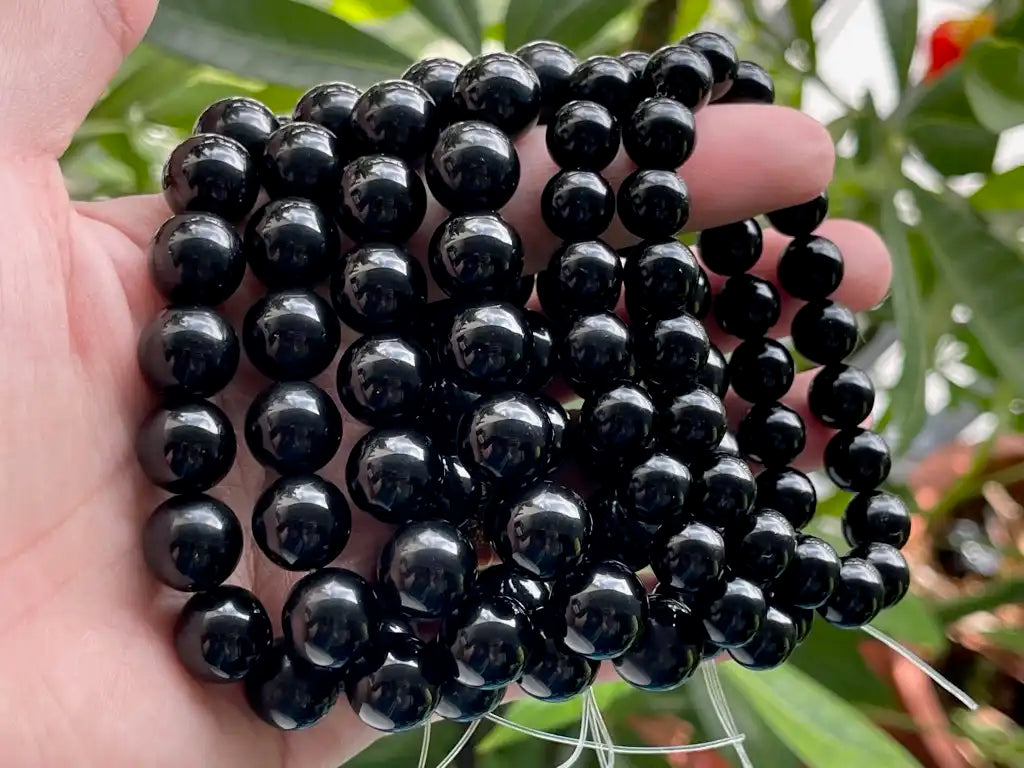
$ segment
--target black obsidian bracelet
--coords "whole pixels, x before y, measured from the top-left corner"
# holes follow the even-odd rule
[[[141,334],[141,372],[162,400],[138,433],[139,464],[152,482],[172,493],[146,522],[143,547],[150,571],[170,588],[191,593],[174,631],[184,667],[204,681],[243,681],[253,712],[280,729],[307,728],[328,713],[342,691],[365,724],[389,733],[419,727],[433,715],[468,723],[493,711],[513,683],[534,698],[558,702],[586,691],[604,659],[631,685],[650,690],[674,689],[720,650],[752,670],[781,665],[808,634],[815,614],[841,628],[863,626],[906,593],[910,572],[899,551],[909,536],[908,510],[896,496],[878,490],[892,464],[882,437],[860,427],[874,405],[874,391],[866,373],[843,362],[858,342],[855,316],[831,297],[843,278],[843,255],[816,231],[827,213],[827,196],[766,215],[771,226],[791,238],[773,278],[751,273],[762,253],[762,226],[753,218],[700,233],[700,260],[676,237],[689,220],[689,192],[678,172],[698,143],[695,113],[710,103],[772,103],[772,79],[719,35],[704,32],[653,52],[577,59],[566,47],[545,40],[467,63],[430,58],[363,92],[345,83],[320,84],[303,96],[287,120],[247,97],[226,99],[209,107],[166,164],[163,187],[173,215],[151,241],[153,283],[170,304]],[[264,556],[284,570],[305,572],[284,602],[279,639],[256,595],[225,583],[242,555],[242,528],[233,510],[206,493],[231,471],[237,450],[234,429],[210,400],[230,384],[243,352],[266,384],[247,411],[242,435],[250,454],[276,475],[251,510],[252,536]],[[794,358],[777,336],[781,291],[804,302],[791,324],[793,347],[820,367],[808,392],[810,414],[835,432],[824,453],[824,467],[836,486],[856,493],[843,518],[848,555],[804,531],[816,512],[815,486],[793,464],[806,445],[805,421],[784,400],[794,380]],[[538,222],[563,241],[537,277],[524,276],[524,239],[501,213],[518,189],[521,170],[515,140],[540,122],[557,171],[541,191]],[[395,528],[371,581],[333,565],[352,535],[351,504]],[[236,331],[217,309],[242,283],[246,264],[265,288]],[[450,214],[435,228],[423,266],[405,247],[426,217],[427,191]],[[350,418],[370,427],[346,456],[344,480],[322,474],[342,443],[341,405]],[[635,167],[615,194],[602,174],[622,150]],[[618,250],[601,238],[616,216],[640,243]],[[567,465],[582,470],[595,490],[586,500],[562,482]],[[719,329],[740,342],[728,356],[712,344],[704,323],[710,313]],[[556,377],[584,401],[570,410],[548,395]],[[309,380],[327,371],[335,378],[337,396]],[[726,399],[741,412],[735,436],[728,431]],[[343,326],[361,334],[339,357]],[[428,275],[447,298],[427,304]],[[638,574],[649,567],[658,581],[650,593]],[[714,298],[706,269],[726,279]],[[480,548],[491,548],[501,563],[485,567]],[[542,313],[527,308],[535,288]],[[253,211],[262,188],[269,200]]]

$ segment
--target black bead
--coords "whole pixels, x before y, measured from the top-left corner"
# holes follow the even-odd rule
[[[827,602],[818,609],[823,618],[833,625],[844,628],[855,628],[865,625],[875,618],[882,608],[885,597],[885,586],[881,575],[874,565],[860,558],[848,556],[843,558],[836,588]]]
[[[155,286],[164,297],[177,304],[217,305],[227,299],[240,285],[245,273],[245,260],[242,250],[242,242],[236,229],[225,220],[211,214],[196,212],[174,216],[163,223],[149,245],[148,258],[149,272]]]
[[[656,535],[652,547],[652,567],[660,582],[674,590],[695,594],[704,592],[715,587],[725,575],[727,552],[725,541],[720,533],[707,525],[696,522],[689,523],[664,526]]]
[[[794,347],[805,357],[817,363],[824,364],[839,363],[855,349],[858,337],[856,318],[852,311],[846,307],[828,300],[818,302],[808,303],[797,312],[792,321],[792,335]]]
[[[504,301],[468,306],[454,316],[450,327],[442,339],[442,359],[446,374],[470,389],[481,391],[501,390],[520,385],[527,372],[531,350],[532,335],[522,310]]]
[[[473,409],[475,402],[481,398],[480,394],[464,389],[449,379],[437,378],[428,386],[417,423],[418,428],[430,437],[440,451],[456,451],[458,446],[458,426],[462,417]]]
[[[802,528],[810,522],[816,511],[817,496],[813,484],[805,474],[791,467],[766,470],[757,475],[757,501],[760,506],[778,511],[787,518],[794,528]]]
[[[179,658],[188,672],[204,682],[225,683],[239,681],[248,674],[271,645],[272,631],[270,618],[260,601],[250,592],[237,586],[223,585],[193,595],[182,609],[174,628],[174,641]]]
[[[165,309],[141,332],[138,353],[140,368],[149,385],[158,392],[167,396],[191,395],[201,397],[209,397],[222,389],[232,380],[239,362],[239,343],[233,328],[215,311],[204,308],[181,307]]]
[[[842,489],[859,493],[873,490],[887,478],[891,469],[891,457],[888,446],[882,437],[873,432],[857,428],[842,430],[834,436],[826,446],[824,454],[824,466],[831,480]]]
[[[559,108],[546,127],[546,146],[551,157],[562,169],[581,170],[600,172],[614,160],[620,146],[620,128],[615,118],[607,108],[595,102],[582,100],[574,100]]]
[[[534,392],[541,390],[549,382],[557,367],[557,360],[556,335],[547,318],[535,311],[527,310],[525,314],[531,337],[530,352],[527,369],[527,373],[523,381],[523,389]]]
[[[851,556],[862,558],[876,568],[881,576],[884,587],[884,595],[881,608],[888,608],[899,602],[906,594],[909,588],[911,575],[909,565],[898,549],[887,544],[877,543],[868,543],[852,551]]]
[[[525,306],[532,298],[535,286],[535,274],[521,276],[517,286],[507,298],[511,303],[521,307]]]
[[[456,80],[453,91],[455,107],[463,120],[478,120],[490,123],[514,139],[534,125],[538,117],[541,104],[541,84],[533,69],[519,57],[508,53],[498,52],[478,56],[465,65]]]
[[[440,717],[453,722],[470,723],[481,719],[502,704],[506,694],[507,687],[500,687],[492,689],[474,688],[464,685],[455,680],[450,680],[443,683],[440,688],[440,699],[435,713]]]
[[[571,98],[596,102],[604,106],[619,120],[625,120],[635,107],[639,100],[635,85],[636,79],[631,69],[622,61],[612,56],[596,55],[583,60],[576,68],[570,77],[569,90]]]
[[[340,555],[348,541],[351,531],[351,515],[348,504],[341,492],[335,485],[315,475],[281,477],[260,495],[254,507],[252,521],[254,539],[262,552],[278,566],[290,571],[305,571],[325,567]]]
[[[263,158],[262,183],[271,198],[297,197],[308,199],[326,206],[332,205],[337,196],[341,162],[335,135],[325,127],[313,123],[293,122],[280,128],[269,137]]]
[[[217,134],[229,137],[240,143],[254,159],[261,157],[268,137],[280,126],[272,111],[263,104],[253,99],[245,97],[229,97],[213,103],[202,112],[197,120],[193,132],[197,134]]]
[[[339,398],[346,411],[357,419],[372,426],[384,426],[408,422],[418,415],[431,379],[431,366],[429,356],[418,344],[395,334],[364,335],[350,345],[341,359],[337,373],[337,383]]]
[[[839,249],[832,241],[820,236],[810,236],[794,239],[783,252],[777,268],[779,283],[783,290],[795,298],[811,301],[824,299],[831,294],[839,287],[844,275],[844,259]]]
[[[780,403],[754,405],[740,422],[737,437],[740,449],[745,456],[769,468],[781,468],[791,463],[804,449],[806,442],[806,430],[802,419],[796,411]]]
[[[740,578],[727,579],[710,597],[710,601],[703,607],[702,618],[708,638],[718,646],[724,648],[734,648],[749,642],[763,625],[767,612],[767,604],[762,590],[751,582]]]
[[[644,100],[623,124],[622,143],[631,160],[641,168],[655,168],[675,171],[688,160],[696,145],[696,126],[693,114],[686,106],[670,98],[662,97],[652,97]]]
[[[399,528],[381,551],[378,572],[378,586],[387,604],[409,618],[440,618],[450,615],[461,606],[474,588],[476,564],[476,554],[472,544],[461,532],[449,523],[439,520],[429,520],[409,523]]]
[[[737,439],[733,433],[727,431],[719,444],[714,450],[714,454],[723,454],[737,457],[741,457],[741,453]]]
[[[494,565],[479,573],[476,587],[481,595],[506,597],[518,603],[529,615],[533,615],[545,607],[550,599],[551,593],[551,585],[510,565]]]
[[[613,219],[615,211],[615,195],[608,183],[597,173],[591,171],[573,170],[564,170],[555,174],[547,183],[541,193],[540,208],[543,220],[552,233],[565,240],[585,240],[595,238],[605,231]]]
[[[177,214],[192,211],[211,213],[236,223],[250,213],[259,192],[258,172],[254,161],[242,145],[230,138],[214,134],[200,134],[186,139],[173,150],[163,169],[162,184],[165,198],[172,211]]]
[[[719,399],[723,399],[728,391],[729,381],[728,364],[723,354],[715,345],[711,343],[707,361],[696,377],[697,383],[712,391]]]
[[[330,289],[333,306],[345,324],[360,332],[387,330],[405,325],[417,319],[426,302],[427,296],[426,276],[421,264],[399,245],[375,243],[355,248],[346,254],[332,276]]]
[[[899,549],[907,543],[911,529],[911,514],[899,496],[880,491],[867,491],[857,495],[848,504],[843,517],[843,532],[846,539],[853,547],[875,542],[888,544]]]
[[[666,596],[657,595],[650,597],[648,617],[640,637],[626,653],[613,661],[617,674],[628,683],[643,690],[666,691],[676,688],[691,677],[700,663],[705,634],[701,623],[685,604]]]
[[[701,53],[711,66],[713,85],[711,91],[711,100],[716,101],[722,98],[731,88],[738,69],[738,57],[736,49],[728,39],[717,33],[706,31],[699,31],[689,35],[680,42]]]
[[[800,535],[788,566],[776,586],[776,594],[789,604],[806,609],[816,608],[825,603],[834,592],[839,579],[841,565],[839,557],[835,550],[828,542],[813,536]]]
[[[695,458],[715,449],[724,437],[727,425],[725,408],[721,400],[707,389],[698,385],[674,396],[661,405],[659,410],[661,437],[672,450],[685,457]]]
[[[538,297],[548,317],[562,318],[613,310],[620,296],[623,276],[622,261],[616,252],[599,239],[564,243],[553,255],[545,271],[540,274],[537,285]]]
[[[456,681],[469,687],[490,689],[503,688],[520,677],[531,653],[531,640],[536,634],[524,608],[512,599],[498,596],[487,596],[475,600],[457,615],[446,618],[439,634],[441,644],[449,650],[456,663]]]
[[[357,157],[358,149],[353,139],[351,115],[361,91],[351,84],[339,82],[318,85],[309,90],[299,99],[293,113],[294,121],[318,124],[329,130],[336,137],[338,152],[343,161]]]
[[[656,383],[660,388],[677,391],[686,391],[707,362],[710,349],[710,342],[704,326],[693,316],[684,313],[677,316],[658,320],[643,328],[636,346],[640,372],[646,380]]]
[[[267,723],[279,729],[287,731],[309,728],[328,714],[336,702],[341,689],[341,682],[335,673],[313,667],[295,659],[289,654],[285,641],[279,639],[267,650],[251,673],[245,678],[245,690],[247,702],[254,713]]]
[[[586,400],[581,413],[582,445],[587,459],[599,467],[620,468],[632,465],[646,457],[653,449],[656,412],[655,405],[646,391],[636,385],[623,383]]]
[[[521,393],[509,392],[492,396],[477,402],[471,412],[463,417],[459,426],[459,455],[471,473],[487,481],[506,487],[520,486],[547,473],[552,430],[544,409],[537,401]]]
[[[431,97],[435,105],[438,125],[443,127],[454,121],[456,117],[453,91],[455,82],[462,68],[462,64],[447,58],[435,57],[421,60],[410,66],[402,75],[402,79],[419,86]]]
[[[796,647],[798,634],[796,623],[788,614],[770,605],[767,611],[764,621],[752,639],[742,646],[728,650],[730,656],[741,666],[756,670],[765,670],[777,667],[785,662]]]
[[[326,392],[308,382],[284,382],[273,384],[258,395],[248,409],[245,421],[245,438],[251,452],[259,462],[283,474],[291,474],[315,472],[333,458],[340,444],[342,435],[342,419],[337,407]]]
[[[516,149],[507,135],[492,125],[477,120],[456,123],[442,131],[425,166],[425,179],[432,195],[445,208],[454,213],[498,210],[511,200],[520,181],[520,164]]]
[[[136,451],[141,468],[153,483],[173,493],[199,492],[207,490],[221,480],[232,467],[236,453],[236,440],[234,430],[226,415],[210,402],[197,400],[165,405],[154,410],[140,427],[136,443]]]
[[[788,605],[776,608],[790,617],[794,624],[796,631],[796,645],[798,646],[802,644],[809,634],[813,624],[813,620],[815,613],[812,609],[800,608]]]
[[[459,526],[469,520],[478,518],[488,499],[486,485],[478,479],[473,477],[459,458],[451,455],[441,455],[442,471],[438,511],[441,517],[454,525]]]
[[[552,398],[542,394],[537,394],[534,399],[543,411],[551,426],[551,431],[548,449],[548,471],[554,471],[560,468],[572,446],[577,436],[575,429],[577,425],[570,421],[570,416],[560,404]]]
[[[767,218],[774,228],[783,234],[793,237],[810,236],[824,220],[828,211],[829,199],[826,191],[814,198],[806,202],[768,213]]]
[[[691,474],[687,466],[669,454],[657,453],[632,468],[622,484],[618,493],[619,499],[629,515],[646,524],[659,526],[681,516],[692,482]]]
[[[764,403],[777,401],[787,393],[792,385],[795,373],[793,359],[788,350],[779,342],[766,338],[746,340],[733,351],[729,364],[730,385],[735,393],[745,400],[754,403]]]
[[[245,253],[254,274],[266,285],[273,288],[306,287],[316,285],[325,279],[337,261],[341,251],[340,236],[334,223],[318,206],[309,201],[296,198],[287,198],[270,202],[256,211],[245,229]]]
[[[591,518],[581,498],[569,489],[546,480],[530,488],[507,509],[495,510],[494,518],[490,523],[492,543],[502,560],[539,579],[551,579],[566,574],[578,565],[583,557],[592,528]]]
[[[648,317],[656,319],[676,316],[688,308],[691,297],[697,284],[700,268],[691,250],[676,239],[643,243],[638,252],[625,259],[624,274],[626,307],[632,318]]]
[[[430,95],[420,86],[402,79],[380,81],[362,93],[356,102],[351,115],[353,136],[359,147],[360,154],[384,153],[397,156],[414,166],[433,145],[438,133],[438,118],[436,106]]]
[[[709,61],[701,52],[685,44],[678,43],[664,46],[653,52],[644,72],[644,79],[649,89],[654,95],[673,99],[691,110],[696,111],[708,103],[714,84],[714,75]]]
[[[634,87],[642,86],[642,78],[644,70],[650,58],[650,53],[643,51],[626,51],[618,56],[619,60],[623,62],[632,72],[634,76]]]
[[[559,355],[561,373],[577,393],[586,396],[606,389],[619,382],[632,380],[635,370],[630,330],[618,317],[610,312],[584,316],[576,320],[566,333]]]
[[[587,566],[567,579],[556,583],[549,608],[552,631],[557,631],[558,638],[570,651],[593,660],[613,659],[627,652],[639,636],[647,620],[648,606],[646,589],[635,574],[621,562],[609,561]]]
[[[197,495],[171,497],[156,508],[145,524],[143,535],[143,554],[150,572],[163,583],[179,591],[193,591],[208,590],[220,584],[232,574],[241,556],[243,537],[239,521],[228,506],[206,495]]]
[[[359,243],[382,241],[403,244],[422,224],[426,210],[426,192],[420,177],[400,158],[388,155],[368,155],[359,158],[345,166],[341,176],[340,196],[338,208],[338,220],[343,232]]]
[[[746,462],[738,457],[724,454],[715,455],[713,462],[704,467],[695,491],[692,495],[693,513],[696,518],[712,526],[719,527],[740,523],[747,517],[753,506],[757,490],[755,479]]]
[[[689,217],[690,203],[689,193],[686,184],[676,172],[656,169],[638,169],[625,178],[619,190],[617,198],[617,209],[621,223],[630,232],[638,237],[652,239],[673,237],[684,227]]]
[[[441,224],[434,233],[429,244],[429,263],[431,273],[438,285],[447,295],[455,297],[477,297],[492,296],[502,298],[510,297],[518,289],[523,267],[524,251],[522,242],[516,230],[497,213],[486,212],[454,215]]]
[[[769,584],[781,575],[793,557],[796,548],[797,536],[793,527],[785,517],[776,511],[762,508],[752,520],[752,528],[745,525],[738,531],[729,549],[730,567],[733,572],[758,584]]]
[[[440,457],[428,438],[417,432],[406,429],[375,429],[362,436],[350,451],[346,466],[346,480],[350,497],[355,504],[381,522],[393,525],[431,517],[439,501],[442,467]]]
[[[695,317],[702,320],[709,314],[712,304],[712,296],[710,284],[707,274],[703,268],[699,268],[697,279],[690,298],[686,305],[686,310]]]
[[[702,259],[708,270],[717,274],[728,276],[738,275],[747,272],[756,264],[761,255],[763,244],[763,236],[761,228],[753,218],[704,230],[699,234],[698,245]]]
[[[272,379],[281,381],[311,379],[323,371],[333,361],[340,344],[340,328],[337,317],[329,304],[312,290],[291,289],[268,294],[257,301],[246,314],[243,325],[243,340],[247,357],[260,372]]]
[[[781,309],[781,300],[778,292],[770,282],[750,274],[742,274],[730,278],[725,284],[715,298],[713,307],[716,320],[723,331],[742,340],[764,336],[778,321]]]
[[[654,525],[645,524],[627,512],[614,493],[603,491],[587,500],[587,508],[593,522],[592,533],[588,547],[588,558],[593,561],[614,560],[622,563],[634,571],[640,571],[650,564],[652,538],[658,527]]]
[[[765,104],[774,104],[775,96],[774,84],[768,72],[754,62],[742,60],[738,62],[732,86],[726,93],[716,99],[716,103],[742,104],[746,103]]]
[[[875,393],[871,380],[862,369],[841,364],[834,364],[825,367],[814,376],[808,392],[808,404],[811,411],[820,421],[828,426],[839,429],[854,427],[863,422],[870,414],[874,405]]]
[[[520,683],[522,690],[530,696],[548,702],[555,702],[568,700],[584,692],[593,684],[600,666],[600,662],[583,657],[568,650],[558,641],[545,637],[543,643],[527,665]]]
[[[363,659],[370,653],[372,644],[376,641],[377,626],[381,618],[381,610],[371,585],[358,574],[339,568],[325,568],[304,576],[291,588],[283,608],[282,625],[289,651],[300,660],[320,668],[338,669]]]
[[[548,123],[558,108],[569,100],[569,81],[579,61],[569,48],[559,43],[546,40],[541,40],[525,44],[513,53],[520,58],[534,71],[541,85],[541,102],[539,120],[541,124]]]

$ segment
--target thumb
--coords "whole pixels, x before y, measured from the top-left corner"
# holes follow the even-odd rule
[[[154,14],[158,0],[5,0],[0,18],[0,112],[0,141],[17,155],[58,157],[127,54],[138,44]]]

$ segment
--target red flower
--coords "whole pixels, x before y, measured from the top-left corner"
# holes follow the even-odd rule
[[[994,16],[988,12],[968,19],[945,21],[935,28],[929,38],[930,63],[925,76],[926,81],[937,78],[948,68],[961,59],[967,50],[975,41],[992,33],[995,23]]]

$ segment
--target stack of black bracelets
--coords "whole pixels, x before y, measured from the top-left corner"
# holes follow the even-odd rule
[[[779,261],[778,286],[804,304],[792,323],[793,346],[820,368],[809,391],[809,410],[835,433],[824,452],[824,467],[837,486],[856,493],[843,518],[849,555],[802,531],[816,513],[815,487],[792,464],[805,447],[805,426],[797,412],[780,402],[794,381],[794,360],[784,345],[768,336],[781,312],[774,283],[748,273],[762,253],[762,230],[753,219],[701,232],[700,260],[676,238],[689,218],[689,192],[677,172],[695,148],[695,111],[713,103],[771,103],[771,78],[718,34],[699,33],[654,52],[578,59],[551,41],[478,57],[467,64],[433,58],[364,91],[343,83],[322,84],[304,95],[288,119],[245,97],[211,105],[167,162],[163,187],[174,214],[152,240],[152,278],[170,305],[142,332],[141,370],[163,401],[142,426],[137,451],[147,477],[172,494],[150,517],[143,536],[146,561],[158,580],[192,595],[175,626],[175,644],[185,668],[203,681],[243,683],[252,710],[279,729],[307,728],[326,714],[343,691],[362,722],[388,733],[418,727],[434,716],[469,722],[495,709],[513,683],[538,700],[560,701],[585,692],[606,659],[626,682],[646,690],[671,690],[720,650],[752,670],[779,666],[808,634],[814,614],[839,627],[859,627],[905,595],[910,571],[899,551],[909,536],[909,513],[898,498],[876,490],[891,469],[889,451],[880,436],[859,427],[874,406],[873,386],[864,372],[844,364],[859,336],[852,311],[829,299],[843,277],[843,258],[833,243],[813,233],[826,215],[827,197],[766,215],[775,229],[794,238]],[[240,560],[244,534],[234,511],[205,493],[227,475],[237,455],[233,425],[209,399],[230,384],[242,349],[268,384],[250,405],[243,430],[248,451],[276,477],[251,509],[253,539],[273,564],[304,574],[288,595],[277,640],[268,613],[251,591],[223,584]],[[502,215],[521,178],[515,140],[540,122],[558,171],[541,193],[539,222],[563,241],[535,282],[541,312],[523,309],[534,293],[520,236]],[[332,565],[351,537],[350,503],[394,527],[373,581]],[[344,491],[319,472],[340,449],[343,421],[338,401],[310,380],[329,370],[341,346],[342,324],[360,333],[336,365],[337,399],[351,417],[371,427],[347,457]],[[432,233],[427,258],[430,276],[448,298],[428,304],[427,269],[404,248],[428,210],[428,191],[451,215]],[[240,286],[247,267],[268,291],[247,313],[239,337],[217,308]],[[635,166],[616,194],[601,175],[622,147]],[[723,332],[742,340],[728,358],[710,343],[702,321],[711,311]],[[616,216],[638,244],[617,251],[600,239]],[[745,412],[732,436],[723,402],[730,387]],[[704,269],[729,278],[714,298]],[[567,393],[567,385],[584,401],[579,411],[566,412]],[[650,566],[658,582],[650,594],[639,572]],[[586,501],[564,483],[570,473],[576,488],[592,485]],[[484,568],[487,542],[501,562]]]

